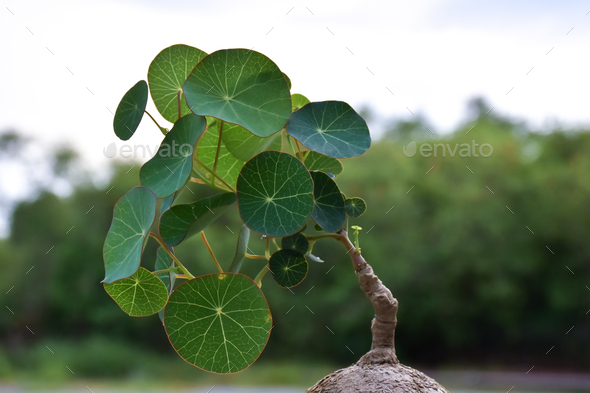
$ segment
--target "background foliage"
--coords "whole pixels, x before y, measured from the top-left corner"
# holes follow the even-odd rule
[[[590,245],[587,212],[590,205],[590,130],[555,130],[550,133],[531,132],[524,124],[476,112],[475,118],[453,133],[433,140],[421,121],[396,121],[366,154],[344,163],[345,169],[338,182],[344,194],[363,196],[369,207],[366,214],[351,222],[365,228],[361,236],[362,253],[400,302],[396,343],[399,358],[406,364],[444,367],[500,365],[506,367],[534,360],[541,367],[581,368],[589,366],[590,330],[587,323]],[[118,308],[99,284],[103,276],[102,247],[116,201],[140,181],[136,165],[116,163],[111,184],[100,188],[82,177],[67,198],[42,190],[34,200],[19,202],[12,215],[9,237],[0,240],[0,291],[5,292],[4,304],[16,313],[0,312],[0,376],[9,374],[11,370],[34,367],[45,342],[76,342],[99,349],[106,336],[114,342],[125,342],[122,353],[152,342],[154,350],[142,358],[174,356],[157,316],[131,319]],[[371,307],[361,292],[347,256],[339,245],[326,241],[317,244],[313,252],[326,262],[311,265],[306,282],[291,290],[280,288],[269,276],[264,278],[264,288],[273,315],[274,329],[262,360],[312,358],[347,366],[370,348]],[[422,143],[490,143],[494,153],[489,158],[405,157],[401,147],[413,140]],[[236,214],[224,214],[206,232],[221,264],[227,269],[232,260],[240,227]],[[193,237],[177,253],[198,274],[215,273],[215,267],[199,238]],[[81,375],[116,375],[122,368],[108,368],[112,360],[97,355],[94,366],[81,367]],[[60,174],[76,164],[75,159],[62,152],[59,166]],[[261,267],[253,261],[244,261],[244,274],[253,275]],[[261,253],[263,241],[254,236],[250,248]],[[150,239],[146,255],[155,255],[157,244]],[[184,193],[185,202],[192,202],[190,193]],[[151,267],[155,260],[142,263]],[[549,357],[544,355],[554,345]],[[109,358],[125,359],[124,355]]]

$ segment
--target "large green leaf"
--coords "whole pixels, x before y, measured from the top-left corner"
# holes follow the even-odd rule
[[[130,277],[107,284],[105,282],[104,287],[107,292],[120,307],[125,312],[131,316],[139,317],[152,315],[161,310],[166,304],[168,297],[168,292],[164,283],[156,276],[144,268],[140,267],[137,272]]]
[[[106,237],[103,251],[105,266],[105,277],[103,282],[108,283],[132,276],[139,268],[144,243],[155,218],[157,197],[149,189],[142,187],[135,187],[122,197],[114,207],[113,220]]]
[[[163,198],[169,196],[179,189],[184,185],[190,174],[192,169],[192,159],[194,146],[197,140],[206,128],[206,118],[189,114],[178,120],[174,126],[166,136],[163,141],[154,157],[144,164],[140,171],[140,178],[142,186],[149,188],[155,193],[158,198]]]
[[[182,240],[191,236],[199,232],[220,216],[236,201],[236,194],[232,193],[225,193],[202,199],[190,204],[182,204],[174,205],[163,214],[160,219],[159,230],[161,236],[165,243],[171,246],[179,244]]]
[[[341,158],[347,158],[363,154],[370,146],[371,141],[368,128],[363,118],[354,111],[347,103],[338,101],[327,101],[323,102],[312,102],[293,113],[287,126],[287,132],[298,140],[309,149],[330,157]]]
[[[365,201],[361,198],[356,197],[350,198],[345,199],[345,206],[346,212],[350,217],[355,218],[359,217],[365,212],[367,207]]]
[[[204,370],[219,373],[236,373],[246,368],[256,360],[266,345],[272,326],[272,318],[265,298],[259,287],[247,276],[229,273],[222,273],[197,277],[177,287],[170,297],[164,316],[164,324],[171,344],[184,360]]]
[[[311,174],[314,184],[314,188],[315,206],[311,217],[327,232],[334,232],[340,230],[344,225],[346,217],[345,203],[342,194],[337,185],[326,173],[314,171]]]
[[[207,56],[196,66],[187,79],[183,88],[187,104],[195,114],[212,116],[222,120],[240,125],[249,130],[257,136],[266,137],[278,131],[285,126],[291,114],[291,98],[287,82],[279,68],[269,58],[255,51],[244,49],[229,49],[215,52]]]
[[[288,249],[295,250],[302,254],[306,254],[309,248],[309,242],[303,234],[299,233],[295,233],[293,235],[282,238],[281,245],[282,249]]]
[[[331,157],[326,156],[322,154],[310,150],[306,154],[303,162],[309,171],[320,171],[337,176],[342,172],[343,168],[341,163],[338,159]]]
[[[245,225],[243,225],[238,236],[238,240],[235,255],[231,265],[228,271],[234,273],[239,273],[243,261],[247,252],[250,234],[249,228]]]
[[[127,140],[133,135],[140,123],[146,107],[148,96],[148,88],[147,84],[143,79],[134,85],[130,90],[128,90],[121,100],[116,110],[113,122],[113,127],[116,135],[123,140]]]
[[[207,54],[199,49],[185,45],[173,45],[161,51],[150,64],[148,72],[148,81],[150,90],[155,106],[163,117],[174,124],[181,117],[186,115],[191,112],[186,104],[182,88],[188,76],[193,69]]]
[[[280,286],[288,288],[298,285],[305,279],[308,271],[308,263],[304,255],[298,251],[290,249],[282,249],[275,252],[271,257],[269,261],[269,268],[275,280]]]
[[[238,178],[237,187],[238,205],[242,219],[249,228],[266,235],[281,237],[293,234],[303,227],[313,210],[313,182],[305,166],[296,158],[288,154],[274,151],[267,151],[258,155],[245,164]]]
[[[235,188],[238,176],[244,162],[233,156],[225,146],[223,139],[219,145],[219,130],[222,123],[224,128],[226,124],[216,119],[207,117],[208,129],[199,141],[197,151],[197,158],[211,170],[215,169],[216,174],[224,180],[230,185]],[[212,175],[206,170],[202,169],[207,179],[211,179]],[[217,157],[217,166],[214,165]],[[219,154],[217,152],[219,147]]]
[[[259,137],[253,134],[241,126],[229,123],[224,123],[223,127],[222,138],[223,143],[230,153],[235,157],[245,162],[265,150],[281,150],[281,133],[276,133],[268,137],[264,138]]]

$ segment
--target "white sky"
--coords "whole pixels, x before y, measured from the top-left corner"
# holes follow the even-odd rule
[[[254,48],[271,58],[293,81],[293,92],[302,93],[313,101],[330,100],[348,101],[357,110],[370,105],[382,118],[405,117],[422,113],[438,132],[449,132],[465,117],[465,100],[476,95],[484,96],[498,112],[525,119],[540,128],[553,118],[567,125],[590,124],[590,14],[590,1],[424,0],[371,1],[319,1],[304,3],[289,1],[117,1],[4,1],[0,10],[0,131],[10,128],[54,144],[67,141],[79,149],[92,167],[96,168],[107,162],[102,149],[113,142],[122,145],[112,131],[113,114],[122,95],[140,79],[146,79],[149,63],[161,49],[180,42],[209,52],[232,47]],[[128,143],[156,146],[163,137],[146,116],[136,134]],[[0,172],[0,189],[18,188],[15,175],[5,169]],[[152,103],[147,110],[164,123]]]

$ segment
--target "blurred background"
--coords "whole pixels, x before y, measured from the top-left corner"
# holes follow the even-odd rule
[[[319,243],[314,250],[326,263],[311,265],[307,281],[290,291],[280,288],[267,276],[264,283],[275,326],[259,362],[238,375],[210,375],[183,362],[170,346],[158,317],[130,318],[108,297],[100,282],[104,275],[102,247],[116,201],[138,182],[138,169],[152,155],[139,148],[130,157],[119,154],[123,145],[112,132],[112,114],[124,92],[145,75],[150,62],[161,49],[179,42],[210,51],[230,47],[253,48],[271,57],[292,80],[293,90],[315,100],[346,100],[367,119],[375,142],[365,155],[344,161],[345,170],[338,180],[345,195],[364,197],[369,211],[353,223],[365,228],[360,238],[364,256],[400,302],[395,344],[401,362],[427,372],[453,391],[590,391],[590,222],[590,112],[587,92],[589,88],[590,6],[583,2],[469,2],[456,0],[388,3],[320,2],[314,5],[285,2],[129,2],[6,2],[0,12],[1,51],[0,82],[0,272],[0,391],[30,390],[187,389],[221,386],[283,386],[301,390],[337,368],[348,366],[369,349],[372,309],[359,288],[348,257],[338,244]],[[226,212],[206,233],[218,258],[230,264],[240,224],[235,210]],[[177,249],[194,273],[212,273],[215,267],[202,243],[196,237]],[[129,145],[157,148],[163,136],[145,118]],[[143,264],[151,269],[157,244],[149,242]],[[148,104],[148,110],[162,124],[164,120]],[[115,142],[114,157],[106,148]],[[438,154],[428,156],[428,145]]]

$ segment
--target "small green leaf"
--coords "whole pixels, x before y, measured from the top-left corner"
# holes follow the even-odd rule
[[[114,207],[113,220],[106,237],[103,252],[105,264],[105,274],[104,283],[109,283],[129,277],[135,273],[140,265],[143,246],[155,218],[157,198],[152,191],[143,187],[135,187],[122,197]]]
[[[235,373],[243,370],[253,363],[264,349],[272,327],[272,318],[265,298],[259,287],[247,276],[230,273],[223,273],[197,277],[177,287],[170,297],[164,316],[164,324],[171,344],[182,358],[189,363],[204,370],[217,373]]]
[[[148,96],[148,90],[147,83],[143,80],[141,80],[125,93],[116,110],[113,122],[113,127],[116,135],[122,140],[127,140],[133,135],[140,123],[146,107]]]
[[[249,228],[245,225],[243,225],[238,236],[238,240],[235,255],[231,265],[228,271],[232,273],[239,273],[243,261],[247,252],[250,234]]]
[[[344,199],[336,183],[326,174],[322,172],[310,172],[314,183],[314,188],[315,206],[311,217],[327,232],[335,232],[341,229],[344,225],[346,217],[346,213]]]
[[[305,157],[303,162],[309,171],[320,171],[337,176],[342,172],[343,168],[341,163],[338,159],[321,154],[314,151],[309,151]]]
[[[282,249],[275,252],[271,257],[269,261],[269,268],[276,282],[281,286],[287,288],[293,287],[301,283],[306,277],[308,270],[308,264],[304,255],[298,251],[290,249]]]
[[[281,150],[281,133],[277,133],[265,138],[258,137],[242,127],[231,123],[224,123],[223,127],[222,138],[223,143],[229,152],[238,159],[245,162],[265,150]]]
[[[178,194],[178,192],[177,192],[167,197],[162,199],[162,201],[160,211],[160,215],[164,213],[165,211],[169,209],[176,198]]]
[[[105,283],[104,287],[107,292],[120,307],[125,312],[131,316],[140,317],[155,314],[165,306],[168,298],[168,292],[163,282],[153,274],[144,268],[140,267],[138,271],[130,277],[109,284]]]
[[[195,114],[215,117],[228,122],[237,124],[247,129],[257,136],[266,137],[278,131],[285,126],[291,114],[291,101],[288,85],[281,71],[269,58],[255,51],[244,49],[230,49],[217,51],[207,56],[196,66],[187,79],[183,88],[187,104]]]
[[[292,97],[292,111],[294,112],[301,108],[307,104],[311,101],[306,97],[300,94],[295,93],[297,94],[292,94],[291,99]]]
[[[281,237],[293,234],[299,230],[306,222],[313,210],[313,182],[305,166],[296,158],[288,154],[274,151],[266,151],[256,156],[245,164],[238,178],[237,187],[238,206],[242,220],[249,228],[266,235]]]
[[[370,146],[371,141],[368,128],[363,118],[354,111],[347,103],[338,101],[326,101],[324,102],[313,102],[306,105],[292,114],[287,127],[288,134],[296,138],[307,148],[330,157],[341,158],[347,158],[363,154]]]
[[[223,214],[236,200],[236,194],[232,193],[224,193],[199,200],[191,204],[180,204],[173,206],[162,215],[160,219],[159,231],[162,238],[167,245],[174,246],[178,244],[184,239],[189,237],[199,232],[208,226],[212,222]]]
[[[157,109],[164,118],[174,124],[179,118],[179,104],[181,117],[186,115],[191,112],[186,104],[182,88],[188,76],[193,69],[207,54],[199,49],[185,45],[173,45],[161,51],[150,64],[148,72],[148,82],[152,98]]]
[[[230,185],[235,188],[238,176],[244,162],[234,157],[228,150],[223,142],[223,136],[220,146],[219,143],[219,130],[221,123],[225,129],[226,123],[222,122],[216,119],[207,117],[208,129],[199,141],[197,151],[197,158],[212,171],[214,168],[217,175],[227,182]],[[211,179],[212,175],[206,170],[202,169],[207,179]],[[215,167],[215,162],[217,156],[217,166]],[[219,146],[219,154],[217,154],[218,146]]]
[[[365,201],[361,198],[356,197],[350,198],[345,199],[345,206],[346,212],[350,217],[355,218],[359,217],[365,212],[367,207]]]
[[[196,142],[206,128],[206,119],[203,117],[190,114],[177,121],[171,131],[166,135],[155,156],[143,165],[140,171],[140,178],[142,186],[149,188],[155,193],[158,198],[163,198],[169,196],[182,187],[190,175],[192,168],[192,163],[193,149]]]
[[[284,237],[282,239],[281,245],[282,249],[291,249],[299,252],[302,254],[306,254],[309,248],[309,243],[307,239],[303,234],[299,233],[294,233],[296,234],[290,236]]]

